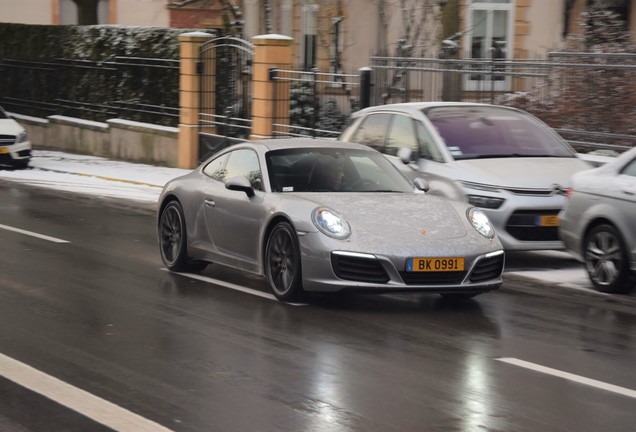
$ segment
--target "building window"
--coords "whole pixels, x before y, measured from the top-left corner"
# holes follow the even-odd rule
[[[78,25],[78,9],[76,4],[71,0],[61,0],[59,3],[59,24],[66,25]],[[109,0],[99,0],[97,6],[97,12],[98,24],[109,24]]]
[[[511,58],[511,52],[514,20],[513,13],[514,0],[471,0],[467,12],[467,25],[465,51],[465,56],[470,59],[489,60],[482,65],[477,65],[473,67],[477,72],[467,75],[465,85],[466,90],[508,90],[510,86],[510,79],[504,74],[491,73],[498,70],[503,71],[502,68],[493,67],[491,60],[505,60]]]

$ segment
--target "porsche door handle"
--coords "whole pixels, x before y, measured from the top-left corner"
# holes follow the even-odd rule
[[[211,199],[207,199],[204,201],[206,206],[209,206],[214,207],[215,205],[215,201]]]

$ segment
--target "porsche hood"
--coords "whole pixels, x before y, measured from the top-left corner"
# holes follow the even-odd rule
[[[467,218],[464,214],[460,214],[450,202],[442,198],[417,194],[412,195],[408,200],[404,200],[404,194],[397,193],[375,194],[364,195],[364,194],[333,193],[331,194],[312,194],[311,199],[319,206],[326,206],[336,211],[342,216],[356,229],[362,229],[375,237],[382,238],[390,238],[404,243],[408,243],[423,235],[430,240],[439,240],[466,237]]]

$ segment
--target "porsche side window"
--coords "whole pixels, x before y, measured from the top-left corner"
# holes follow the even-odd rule
[[[226,165],[228,160],[229,154],[224,154],[213,160],[204,167],[203,172],[207,175],[215,180],[222,182],[225,182],[226,176]]]
[[[415,132],[413,121],[410,117],[394,114],[386,141],[386,148],[385,153],[390,155],[395,156],[400,148],[410,148],[415,154],[419,154],[419,148]]]
[[[225,181],[226,181],[235,176],[244,176],[249,180],[252,187],[256,190],[262,190],[262,176],[257,154],[253,151],[248,149],[241,149],[231,152],[226,166]]]
[[[352,140],[354,142],[369,146],[379,151],[384,152],[384,142],[391,117],[390,114],[379,113],[381,114],[372,114],[366,117],[361,123]]]

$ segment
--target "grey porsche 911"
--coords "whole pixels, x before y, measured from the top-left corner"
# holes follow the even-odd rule
[[[487,216],[480,210],[468,204],[426,194],[426,182],[418,178],[412,183],[381,153],[366,146],[329,140],[311,139],[273,139],[237,144],[220,151],[191,172],[166,184],[159,198],[157,224],[160,251],[164,264],[173,272],[200,272],[211,262],[260,275],[266,278],[274,295],[281,301],[298,301],[308,292],[335,292],[350,290],[384,293],[412,291],[437,293],[450,297],[470,297],[501,286],[505,256],[503,248]]]

